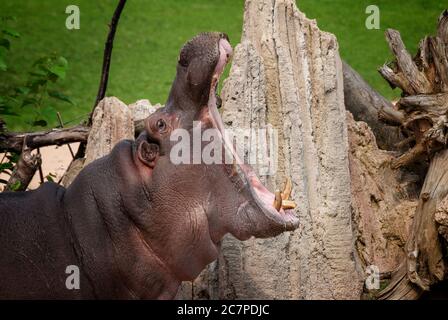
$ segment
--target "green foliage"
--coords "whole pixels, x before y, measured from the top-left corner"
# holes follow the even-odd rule
[[[244,0],[141,0],[127,2],[118,27],[114,44],[107,95],[115,95],[128,104],[147,97],[152,103],[165,102],[174,76],[179,49],[185,41],[201,31],[225,31],[229,36],[233,46],[240,41],[243,17]],[[67,58],[70,63],[70,69],[65,81],[58,84],[63,92],[71,97],[77,108],[66,108],[63,102],[54,104],[65,120],[85,118],[92,109],[100,78],[104,46],[111,17],[117,4],[116,0],[93,1],[89,0],[80,0],[76,2],[81,11],[80,30],[66,30],[64,8],[74,2],[67,0],[16,0],[12,1],[0,1],[0,13],[7,12],[19,17],[20,24],[17,28],[23,39],[10,44],[16,53],[8,58],[12,67],[19,71],[4,78],[0,75],[0,83],[14,81],[18,83],[25,81],[23,71],[29,69],[29,62],[48,52],[57,52]],[[393,91],[377,72],[377,68],[392,58],[384,36],[384,30],[389,27],[399,30],[407,47],[414,53],[420,39],[435,32],[438,16],[447,5],[447,1],[435,0],[355,0],[297,0],[297,6],[310,18],[316,18],[320,29],[333,33],[337,36],[341,56],[375,88],[388,98],[393,98],[400,94],[399,90]],[[381,30],[369,30],[365,29],[366,7],[372,4],[379,5],[381,16]],[[15,130],[26,130],[18,117],[6,116],[9,127]],[[58,123],[55,116],[49,123],[52,127]]]
[[[66,58],[56,55],[45,55],[35,61],[22,78],[27,79],[20,85],[16,85],[9,83],[3,83],[0,87],[0,120],[6,116],[15,117],[15,123],[21,122],[28,130],[32,130],[37,127],[47,127],[49,123],[49,119],[53,118],[57,112],[52,105],[53,102],[59,101],[73,106],[73,102],[69,96],[60,91],[56,84],[58,82],[65,79],[68,66]],[[9,23],[16,20],[12,17],[4,17],[0,19],[0,75],[4,76],[9,73],[13,74],[14,70],[8,64],[8,55],[15,40],[21,38],[20,33],[10,26]],[[19,158],[19,154],[6,154],[0,162],[0,173],[10,176]],[[21,187],[19,180],[10,187],[11,191],[16,191]],[[54,175],[50,174],[46,177],[48,181],[53,181]],[[0,184],[7,184],[6,180],[0,178]]]
[[[17,191],[21,186],[21,182],[19,181],[17,181],[11,185],[10,188],[11,191]]]
[[[14,168],[19,159],[19,154],[13,153],[9,154],[7,153],[2,156],[0,163],[0,173],[2,173],[7,176],[11,175]],[[12,186],[12,191],[14,191],[20,188],[20,183],[18,180],[19,184],[17,186],[17,183]],[[6,185],[8,181],[3,179],[0,179],[0,184]]]
[[[48,180],[46,181],[53,182],[54,182],[54,178],[58,177],[54,174],[53,173],[49,173],[45,178]]]
[[[8,26],[10,21],[14,21],[17,19],[11,15],[7,17],[0,17],[0,71],[6,71],[8,68],[6,61],[6,56],[8,50],[9,52],[11,45],[11,39],[20,38],[20,33],[14,29]]]
[[[19,86],[7,85],[0,87],[0,118],[4,116],[14,116],[18,118],[17,120],[25,123],[30,131],[35,127],[47,127],[49,119],[53,118],[57,111],[52,105],[52,100],[62,101],[62,102],[73,105],[73,103],[70,97],[61,92],[52,85],[61,80],[65,80],[68,64],[65,57],[54,55],[47,55],[35,60],[27,74],[27,79],[24,84]],[[0,40],[0,72],[9,72],[6,56],[11,48],[11,40],[17,39],[21,37],[19,32],[9,26],[8,22],[16,19],[10,17],[0,18],[1,35]]]

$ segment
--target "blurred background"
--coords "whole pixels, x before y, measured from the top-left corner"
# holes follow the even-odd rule
[[[0,115],[6,122],[9,130],[40,130],[44,127],[53,127],[57,125],[56,112],[60,112],[67,125],[75,125],[87,118],[95,100],[101,71],[103,52],[109,24],[118,0],[77,0],[74,4],[73,0],[1,0],[0,7],[2,38],[0,38]],[[107,96],[116,96],[126,103],[132,103],[139,99],[148,99],[153,103],[164,103],[174,76],[178,53],[183,43],[201,31],[222,31],[228,34],[233,46],[239,42],[241,34],[244,0],[128,0],[121,17],[115,40]],[[384,36],[384,29],[391,28],[399,30],[408,49],[414,54],[419,40],[428,34],[434,34],[438,16],[448,5],[448,1],[434,0],[297,0],[297,6],[310,18],[316,19],[320,29],[333,33],[337,36],[342,57],[376,89],[392,100],[400,92],[391,90],[376,70],[391,58]],[[373,4],[380,8],[380,30],[369,30],[365,28],[366,7]],[[65,26],[67,5],[76,4],[80,10],[80,30],[68,30]]]

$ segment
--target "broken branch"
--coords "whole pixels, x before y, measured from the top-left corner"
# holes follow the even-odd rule
[[[19,153],[23,150],[24,141],[26,141],[27,148],[31,149],[52,145],[61,145],[74,142],[83,142],[87,141],[89,130],[90,129],[82,125],[65,129],[54,129],[45,132],[23,133],[0,133],[0,152],[6,152],[6,151]]]

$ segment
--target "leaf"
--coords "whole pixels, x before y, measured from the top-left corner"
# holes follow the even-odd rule
[[[14,165],[10,162],[8,162],[0,164],[0,172],[5,170],[8,169],[10,170],[13,169]]]
[[[17,163],[19,159],[20,155],[17,153],[13,153],[11,154],[6,156],[6,157],[9,161],[13,163]]]
[[[49,58],[47,57],[42,57],[38,59],[33,63],[32,67],[33,66],[34,67],[40,65],[42,65],[48,62],[49,60]]]
[[[0,107],[0,114],[3,115],[14,116],[18,116],[20,115],[16,113],[12,111],[11,111],[9,107]]]
[[[47,180],[51,182],[54,182],[54,178],[58,177],[54,174],[53,173],[49,173],[46,177]]]
[[[6,35],[8,35],[15,38],[19,38],[20,37],[20,33],[13,29],[9,28],[5,28],[1,31]]]
[[[65,95],[62,93],[55,90],[48,90],[48,95],[53,98],[69,103],[73,105],[74,104],[72,100],[66,95]]]
[[[57,59],[57,64],[65,68],[67,68],[68,64],[68,62],[65,57],[61,56],[60,55]]]
[[[36,77],[46,77],[47,75],[47,73],[41,70],[37,70],[29,72],[30,75]]]
[[[60,78],[56,75],[52,73],[49,73],[48,78],[48,80],[52,81],[54,83],[58,81],[59,79]]]
[[[38,120],[33,122],[32,123],[33,126],[37,126],[46,127],[47,125],[47,121],[43,119]]]
[[[19,87],[15,88],[15,91],[20,94],[26,95],[30,92],[30,88],[21,86],[22,87]]]
[[[38,104],[38,100],[34,98],[27,98],[23,100],[21,107],[23,107],[29,105],[34,105]]]
[[[10,48],[10,42],[9,40],[5,38],[1,38],[0,41],[0,46],[6,48],[8,51]]]
[[[30,90],[34,93],[37,93],[39,91],[40,87],[46,84],[48,80],[39,78],[35,80],[34,80],[29,83]]]
[[[15,191],[16,191],[21,187],[21,183],[20,181],[16,181],[15,183],[10,186],[10,190]]]
[[[65,66],[57,65],[52,65],[54,66],[50,66],[48,69],[51,73],[55,75],[59,78],[61,79],[65,79],[66,72],[66,68]]]

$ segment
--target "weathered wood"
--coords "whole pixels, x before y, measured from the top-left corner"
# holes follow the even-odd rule
[[[86,141],[89,133],[89,128],[84,126],[77,126],[72,128],[60,129],[54,129],[44,132],[20,133],[12,133],[8,132],[0,133],[0,152],[21,152],[23,147],[24,141],[26,141],[27,148],[32,149],[52,145],[61,145],[69,143]]]
[[[391,282],[378,296],[379,299],[395,300],[406,299],[418,299],[424,291],[430,290],[430,287],[436,283],[443,280],[447,269],[447,265],[443,257],[443,246],[439,239],[439,234],[445,231],[444,223],[448,222],[445,217],[447,199],[448,195],[448,149],[438,153],[431,162],[421,193],[420,198],[413,221],[411,231],[406,245],[407,257],[399,268],[395,271]],[[434,213],[438,213],[437,218],[436,222]]]
[[[394,273],[393,272],[392,278],[387,287],[378,294],[376,298],[380,300],[416,300],[421,297],[424,291],[414,284],[408,280],[407,275],[407,267],[406,263],[402,263]]]
[[[443,260],[443,250],[440,242],[438,238],[438,233],[434,215],[437,207],[448,194],[448,150],[444,150],[436,154],[432,160],[422,189],[419,204],[414,218],[413,227],[407,245],[408,254],[415,256],[415,259],[408,259],[408,275],[411,281],[424,289],[428,290],[429,286],[439,281],[443,280],[446,269],[445,263]]]
[[[426,112],[430,107],[431,109],[436,108],[440,109],[440,115],[446,114],[448,110],[448,93],[439,93],[437,94],[425,94],[405,97],[401,98],[399,102],[402,107],[408,107],[416,109],[422,109]]]
[[[436,209],[435,216],[435,220],[438,224],[438,229],[439,233],[445,240],[448,244],[448,196],[447,196],[440,202]]]
[[[121,101],[115,97],[106,97],[99,103],[94,112],[92,126],[87,140],[86,153],[85,158],[81,158],[73,161],[62,180],[63,186],[68,186],[73,180],[84,166],[101,157],[106,155],[110,152],[117,142],[124,139],[134,139],[134,125],[133,118],[130,108]]]
[[[413,148],[409,150],[405,153],[392,161],[391,166],[393,169],[397,169],[403,166],[405,166],[411,163],[426,152],[426,148],[424,143],[417,143]]]
[[[398,87],[401,88],[410,88],[410,84],[404,76],[400,73],[396,73],[392,68],[385,64],[386,65],[384,65],[378,69],[379,72],[383,77],[389,84],[392,89],[394,89]]]
[[[14,169],[9,180],[4,189],[4,191],[25,191],[28,186],[41,163],[41,158],[40,154],[32,154],[30,148],[24,148]]]
[[[439,78],[437,78],[440,92],[448,92],[448,60],[447,55],[445,50],[446,50],[447,43],[443,42],[443,40],[437,37],[431,38],[429,43],[431,54],[433,58],[435,69]]]
[[[424,73],[419,70],[411,56],[406,49],[399,32],[389,28],[386,32],[386,38],[389,44],[391,50],[395,56],[398,68],[395,72],[397,75],[401,75],[404,80],[402,89],[409,94],[415,94],[428,93],[432,92],[432,86],[426,77]]]
[[[346,109],[351,112],[356,120],[366,122],[370,127],[374,133],[379,147],[386,150],[395,150],[398,143],[404,139],[402,135],[396,125],[402,125],[405,116],[399,111],[394,108],[391,102],[383,97],[376,91],[368,85],[366,81],[354,70],[345,62],[343,62],[344,90],[344,97]],[[385,125],[385,122],[395,125],[395,126]]]
[[[409,164],[423,154],[427,154],[430,158],[430,165],[421,192],[420,197],[406,246],[407,255],[401,266],[394,274],[392,283],[380,294],[379,298],[392,299],[415,299],[424,291],[430,290],[432,286],[446,277],[447,269],[443,254],[445,245],[440,241],[439,232],[443,235],[445,231],[444,220],[441,216],[442,209],[445,205],[448,194],[448,152],[446,148],[448,139],[447,133],[448,123],[448,97],[447,93],[448,85],[448,13],[445,9],[439,19],[437,36],[427,37],[420,42],[418,55],[413,60],[405,49],[398,32],[390,29],[385,33],[392,51],[395,56],[397,66],[392,75],[385,75],[386,80],[402,77],[406,80],[397,85],[403,90],[403,96],[397,104],[404,113],[403,126],[413,131],[417,144],[409,151],[394,161],[392,165],[397,168]],[[435,219],[442,222],[440,227]]]
[[[336,37],[319,29],[315,21],[307,19],[297,8],[294,0],[247,0],[245,6],[243,34],[241,42],[235,49],[231,71],[222,91],[224,123],[230,128],[248,128],[259,130],[271,125],[278,132],[278,152],[271,150],[272,155],[278,155],[278,165],[275,174],[261,176],[262,180],[272,191],[283,186],[286,177],[290,177],[293,185],[291,198],[299,204],[296,210],[302,225],[301,230],[293,233],[285,233],[273,239],[252,239],[242,243],[229,235],[222,241],[220,258],[194,283],[194,298],[257,299],[359,299],[362,289],[362,275],[357,267],[351,218],[350,174],[348,156],[348,136],[345,115],[343,76]]]
[[[411,150],[403,155],[395,162],[394,166],[398,165],[403,166],[413,163],[423,153],[430,155],[446,146],[448,139],[448,123],[447,119],[448,107],[448,46],[447,37],[448,15],[446,9],[440,16],[438,25],[437,36],[428,36],[420,41],[417,55],[413,59],[405,48],[398,31],[390,29],[386,31],[386,38],[395,57],[395,61],[389,65],[385,65],[379,70],[383,77],[394,87],[399,87],[403,92],[402,97],[397,104],[398,108],[404,115],[402,127],[412,132],[415,137],[416,146]]]

